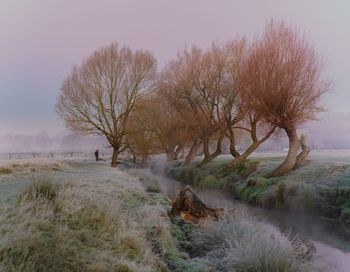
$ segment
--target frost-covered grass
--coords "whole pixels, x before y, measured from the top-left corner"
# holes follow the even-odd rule
[[[266,224],[251,217],[236,211],[235,213],[227,213],[218,221],[209,221],[202,227],[192,233],[193,249],[195,256],[206,259],[211,263],[214,264],[217,271],[232,272],[230,271],[241,272],[312,272],[331,271],[329,266],[314,256],[314,248],[312,244],[303,242],[296,237],[291,237],[283,234],[273,226]]]
[[[0,182],[4,180],[11,180],[13,176],[16,177],[30,174],[31,173],[45,172],[54,171],[62,171],[68,168],[67,162],[63,160],[51,159],[40,159],[36,159],[16,160],[17,161],[11,160],[4,160],[0,161]]]
[[[16,202],[0,205],[0,271],[88,271],[147,272],[168,271],[183,272],[238,271],[289,271],[287,270],[246,270],[237,270],[237,267],[247,267],[247,263],[262,268],[280,267],[279,263],[301,263],[305,269],[296,271],[314,271],[314,258],[300,248],[306,249],[305,244],[299,247],[296,239],[290,239],[271,226],[239,213],[216,222],[209,222],[201,227],[184,221],[180,218],[171,219],[167,216],[171,204],[163,195],[149,189],[156,184],[149,177],[136,170],[126,172],[111,168],[103,163],[90,162],[67,165],[63,171],[50,170],[26,174],[25,188],[18,194]],[[267,255],[270,250],[273,254]]]
[[[29,184],[28,184],[26,189],[20,196],[21,200],[26,200],[33,201],[40,198],[44,198],[48,200],[49,201],[54,201],[58,198],[60,191],[62,191],[61,187],[64,185],[60,182],[56,182],[51,180],[47,178],[41,177],[38,179],[33,177]]]
[[[151,244],[148,240],[146,231],[142,224],[141,212],[145,205],[157,206],[156,201],[145,193],[141,185],[137,180],[122,172],[101,166],[100,170],[78,171],[74,172],[66,179],[70,181],[67,186],[60,185],[50,175],[45,179],[28,182],[28,187],[19,198],[18,203],[14,206],[2,207],[0,220],[0,271],[153,271],[167,271],[166,265],[158,255],[153,252]]]
[[[178,271],[199,272],[212,271],[206,260],[190,258],[185,245],[189,246],[182,227],[175,225],[167,215],[170,203],[163,195],[153,192],[146,192],[139,176],[111,168],[103,163],[86,162],[73,164],[64,171],[57,172],[53,170],[27,175],[26,187],[17,197],[17,202],[0,206],[0,271],[21,271],[25,272],[44,271],[96,271],[137,272]],[[188,223],[182,222],[182,226],[188,226]]]

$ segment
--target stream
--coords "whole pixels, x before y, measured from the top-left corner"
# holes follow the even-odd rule
[[[241,201],[234,199],[230,193],[212,189],[202,189],[191,185],[192,188],[204,203],[213,208],[237,208],[257,217],[262,220],[277,227],[282,231],[293,235],[297,235],[306,240],[311,240],[314,244],[316,248],[316,254],[321,257],[329,263],[336,266],[335,272],[350,272],[350,230],[345,228],[342,224],[329,219],[311,215],[275,209],[268,209],[256,206],[250,205]],[[171,199],[175,199],[181,189],[187,185],[159,174],[152,173],[148,168],[145,174],[151,176],[159,182],[161,192],[166,195]]]

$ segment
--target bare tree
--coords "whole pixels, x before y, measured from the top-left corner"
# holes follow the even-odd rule
[[[158,89],[158,91],[140,99],[136,105],[135,110],[133,113],[133,119],[138,124],[133,126],[137,129],[135,129],[135,134],[131,134],[128,138],[134,139],[140,137],[141,134],[150,140],[148,144],[152,147],[153,153],[158,153],[165,152],[168,161],[175,160],[177,159],[187,140],[187,136],[186,123],[182,121],[178,114],[174,109],[172,104],[168,100],[166,93],[162,92]]]
[[[268,125],[263,119],[249,104],[249,97],[244,94],[244,89],[241,88],[241,71],[247,56],[247,43],[245,39],[240,38],[236,38],[220,48],[221,53],[225,58],[224,72],[217,78],[222,82],[216,85],[217,87],[216,94],[219,98],[219,109],[217,112],[218,118],[213,118],[219,122],[220,129],[228,139],[230,143],[230,154],[234,157],[233,164],[237,164],[245,160],[264,142],[275,132],[275,126]],[[241,152],[237,149],[237,136],[249,133],[250,138],[248,146]],[[217,59],[216,53],[213,58]]]
[[[66,126],[74,131],[85,134],[93,134],[104,135],[113,148],[112,162],[111,166],[116,168],[117,162],[118,154],[125,150],[127,146],[125,142],[125,137],[127,133],[126,126],[131,112],[134,107],[136,100],[141,96],[146,94],[154,89],[155,78],[156,74],[156,60],[150,52],[141,50],[132,51],[129,47],[122,47],[114,43],[95,52],[78,67],[74,67],[69,77],[63,82],[58,100],[56,106],[57,113],[65,120]]]
[[[219,96],[215,93],[218,86],[219,75],[223,73],[224,59],[220,54],[213,55],[210,51],[205,52],[197,47],[193,47],[190,51],[186,50],[180,53],[176,59],[169,63],[162,73],[161,90],[168,93],[169,99],[173,104],[176,111],[184,122],[186,122],[188,130],[192,136],[193,142],[191,148],[190,157],[192,157],[200,142],[202,144],[204,156],[204,162],[210,161],[221,154],[221,146],[223,135],[219,129],[218,123],[213,119],[217,118],[217,113],[219,105]],[[212,152],[209,147],[215,140],[215,150]],[[213,47],[213,51],[217,49]]]
[[[253,43],[243,69],[242,76],[242,87],[249,103],[249,107],[254,109],[257,114],[273,125],[283,129],[286,133],[289,139],[289,149],[287,157],[284,161],[272,174],[276,176],[286,173],[295,167],[300,145],[297,133],[297,128],[306,121],[315,118],[315,115],[322,109],[319,104],[321,96],[329,90],[329,83],[321,79],[324,66],[312,45],[307,41],[305,37],[298,34],[292,27],[288,26],[283,22],[276,23],[272,21],[268,24],[262,37]]]
[[[171,62],[162,73],[160,90],[167,93],[168,100],[175,105],[174,109],[186,124],[189,134],[188,138],[192,142],[185,163],[192,160],[200,146],[202,146],[204,157],[202,164],[210,161],[222,153],[221,146],[225,136],[230,140],[230,150],[235,159],[234,164],[243,161],[265,141],[270,137],[275,130],[275,126],[267,125],[261,116],[255,112],[245,100],[250,98],[240,93],[241,69],[246,57],[247,45],[245,39],[237,38],[221,46],[214,43],[208,50],[204,51],[194,46],[190,51],[185,50],[178,55],[177,59]],[[251,140],[250,144],[241,154],[236,148],[236,136],[242,131],[249,132]]]

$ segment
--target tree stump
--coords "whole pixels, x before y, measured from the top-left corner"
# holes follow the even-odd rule
[[[214,209],[206,206],[192,190],[188,185],[183,190],[182,189],[174,202],[173,202],[171,211],[170,211],[169,215],[174,217],[175,216],[184,216],[185,219],[193,222],[194,223],[198,223],[201,219],[205,219],[210,218],[217,220],[224,210],[221,208]]]

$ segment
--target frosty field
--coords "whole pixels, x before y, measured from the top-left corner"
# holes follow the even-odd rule
[[[123,171],[111,168],[104,162],[96,163],[91,160],[74,158],[74,160],[54,160],[35,161],[31,160],[12,162],[2,162],[1,167],[5,173],[1,174],[0,191],[1,206],[0,231],[3,235],[0,240],[0,271],[7,271],[141,271],[248,271],[320,271],[331,271],[332,263],[323,261],[318,255],[309,250],[309,245],[296,237],[281,233],[278,228],[260,221],[244,213],[235,212],[234,217],[226,215],[218,222],[208,222],[200,226],[187,223],[180,218],[170,220],[167,214],[170,204],[166,197],[159,193],[146,192],[138,171]],[[267,247],[280,253],[272,255],[265,250]],[[207,245],[211,247],[202,247],[203,243]],[[239,239],[241,234],[245,241]],[[266,230],[270,233],[267,237]]]

